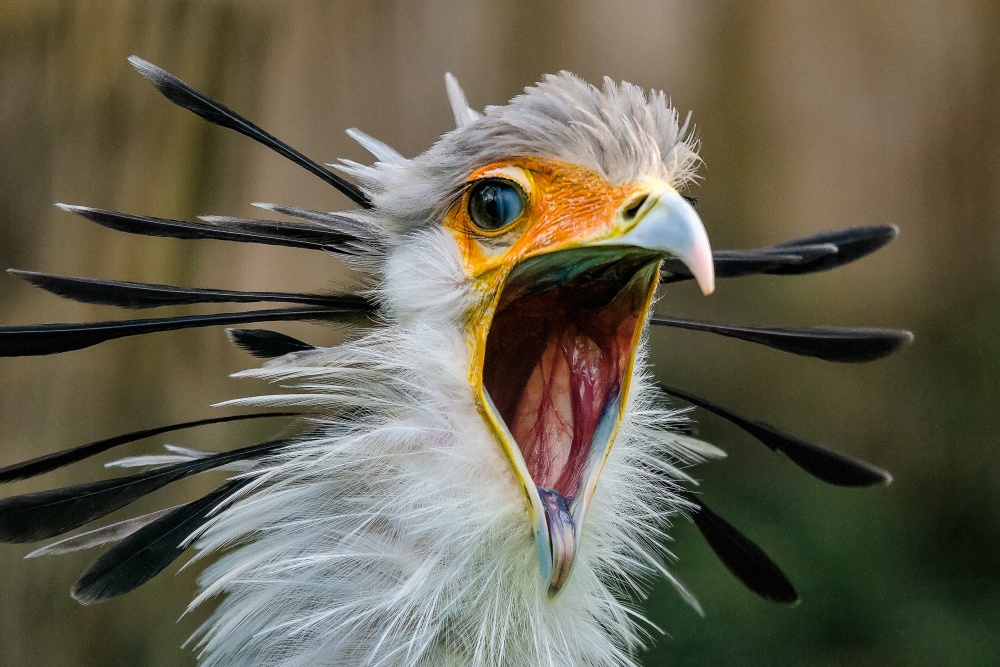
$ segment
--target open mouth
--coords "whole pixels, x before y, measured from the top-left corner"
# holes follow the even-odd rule
[[[557,590],[568,575],[576,545],[577,526],[582,522],[601,468],[620,423],[642,324],[655,289],[659,258],[644,252],[622,253],[621,248],[587,248],[550,253],[523,262],[512,271],[500,296],[486,341],[483,375],[483,392],[520,452],[520,474],[529,476],[545,518],[551,560],[559,561],[558,551],[571,558],[564,563],[552,562],[552,584]]]

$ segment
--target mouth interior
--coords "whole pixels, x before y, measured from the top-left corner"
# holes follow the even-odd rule
[[[529,267],[516,267],[503,290],[487,339],[483,372],[483,386],[516,442],[536,487],[557,491],[569,505],[581,494],[589,459],[603,453],[614,424],[620,411],[625,375],[629,371],[636,331],[642,320],[657,263],[644,256],[618,258],[600,263],[585,261],[574,266],[584,266],[583,271],[567,277],[566,256],[571,250],[541,257]],[[560,280],[552,280],[553,274],[561,274]]]

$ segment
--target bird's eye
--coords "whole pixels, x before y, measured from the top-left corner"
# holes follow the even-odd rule
[[[510,181],[499,179],[485,179],[478,182],[472,187],[468,200],[468,213],[471,220],[478,229],[488,232],[499,231],[513,222],[520,216],[525,207],[526,196],[521,187]]]

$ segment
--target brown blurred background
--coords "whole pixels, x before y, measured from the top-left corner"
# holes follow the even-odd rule
[[[825,487],[727,424],[705,417],[699,432],[729,449],[729,459],[700,468],[706,501],[763,544],[796,582],[804,602],[793,610],[762,603],[733,581],[686,522],[675,529],[678,573],[700,597],[708,617],[695,616],[666,585],[657,585],[646,604],[652,620],[667,631],[644,658],[647,665],[988,665],[1000,654],[1000,455],[997,414],[1000,300],[1000,12],[995,2],[491,2],[435,1],[387,2],[65,2],[0,0],[0,265],[57,273],[242,289],[324,289],[344,282],[338,261],[292,250],[126,236],[54,209],[55,200],[184,219],[202,213],[255,215],[249,201],[274,201],[333,211],[348,202],[320,181],[253,143],[171,106],[125,64],[128,54],[139,54],[215,96],[321,162],[369,158],[341,132],[355,125],[413,156],[452,126],[441,75],[455,72],[474,106],[504,102],[546,72],[569,69],[597,83],[604,75],[667,91],[682,113],[691,108],[703,140],[704,182],[694,193],[716,248],[748,247],[844,226],[891,222],[903,228],[901,238],[879,254],[839,271],[802,278],[767,277],[725,282],[710,300],[684,285],[668,291],[661,312],[747,323],[875,325],[913,328],[918,343],[895,358],[862,366],[839,366],[685,332],[654,331],[658,375],[743,411],[890,469],[897,479],[890,488],[856,491]],[[262,388],[226,375],[255,363],[211,329],[129,339],[50,358],[0,359],[0,460],[3,464],[127,430],[212,414],[208,404]],[[0,548],[0,662],[6,665],[193,665],[193,652],[179,648],[204,612],[176,620],[194,591],[194,573],[175,566],[133,594],[89,609],[75,604],[67,592],[94,553],[20,561],[29,547]],[[60,301],[5,275],[0,281],[0,323],[109,320],[126,314]],[[267,433],[267,426],[230,426],[179,434],[165,442],[209,448],[231,447]],[[207,492],[220,479],[209,475],[174,485],[140,507],[160,507]],[[87,463],[4,491],[23,492],[102,475],[99,463]],[[302,325],[278,325],[284,331],[332,344],[340,333]],[[129,453],[156,451],[163,438],[133,445]]]

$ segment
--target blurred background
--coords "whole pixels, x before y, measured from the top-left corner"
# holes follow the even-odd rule
[[[412,156],[453,126],[442,75],[455,72],[474,106],[504,102],[547,72],[568,69],[596,83],[605,75],[666,91],[683,114],[690,109],[703,141],[704,181],[693,193],[716,248],[753,247],[838,227],[891,222],[902,227],[900,239],[878,254],[830,274],[724,281],[709,300],[684,283],[668,291],[659,311],[689,317],[778,325],[874,325],[914,329],[917,344],[892,359],[849,367],[784,355],[748,344],[671,330],[652,333],[658,376],[808,438],[887,467],[896,477],[890,488],[848,490],[824,486],[729,425],[704,415],[698,433],[727,447],[729,459],[699,467],[705,501],[761,543],[794,579],[803,601],[796,609],[771,606],[739,587],[686,521],[675,528],[676,572],[700,598],[707,617],[698,617],[661,583],[644,603],[657,631],[645,665],[988,665],[1000,656],[1000,449],[997,445],[1000,307],[1000,12],[995,2],[633,2],[565,1],[260,2],[208,0],[157,2],[0,0],[0,265],[66,274],[239,289],[330,289],[351,280],[336,260],[288,249],[135,237],[112,232],[52,207],[58,201],[189,220],[196,213],[255,216],[249,201],[273,201],[332,211],[349,203],[322,182],[243,137],[210,125],[168,103],[124,61],[138,53],[226,103],[320,162],[369,158],[342,133],[357,126]],[[128,430],[211,415],[210,403],[263,389],[227,375],[257,362],[227,343],[221,329],[205,329],[135,338],[52,357],[0,360],[0,463],[4,464]],[[6,665],[194,665],[192,650],[179,648],[206,612],[178,618],[194,591],[194,573],[177,565],[127,597],[83,609],[67,593],[95,553],[22,561],[30,546],[0,548],[0,662]],[[113,319],[126,314],[65,302],[1,276],[0,321],[5,324]],[[171,436],[166,442],[222,450],[268,434],[268,425],[225,425]],[[193,498],[219,484],[207,475],[174,485],[140,506],[151,509]],[[103,474],[97,461],[4,489],[16,494]],[[302,324],[276,327],[325,345],[343,333]],[[163,439],[133,445],[127,453],[154,452]]]

